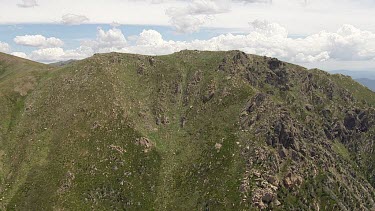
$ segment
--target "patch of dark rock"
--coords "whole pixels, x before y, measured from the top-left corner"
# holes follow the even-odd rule
[[[151,57],[148,59],[150,65],[153,66],[155,65],[155,58]]]
[[[222,62],[221,63],[218,68],[219,71],[223,71],[224,72],[225,71],[225,67],[227,63],[227,58],[223,58]]]
[[[265,83],[269,84],[276,87],[287,91],[288,89],[289,91],[289,84],[288,86],[289,79],[287,71],[283,68],[279,69],[276,69],[272,71],[267,72],[266,78],[265,79]]]
[[[253,69],[249,70],[248,70],[245,77],[246,77],[246,80],[253,86],[257,86],[259,82],[259,78],[256,75],[252,70]]]
[[[137,69],[137,74],[140,75],[144,75],[145,73],[145,67],[143,66],[139,66]]]
[[[271,135],[270,139],[272,144],[270,145],[274,146],[278,143],[282,144],[285,148],[291,148],[296,150],[299,151],[299,145],[296,139],[297,139],[298,134],[297,128],[295,128],[292,124],[292,123],[280,120],[275,123],[274,128],[273,135]]]
[[[321,112],[324,118],[327,119],[331,119],[332,114],[330,110],[328,109],[323,109]]]
[[[268,176],[267,181],[271,184],[275,186],[278,186],[279,185],[279,181],[276,176]]]
[[[371,125],[370,124],[370,123],[367,112],[356,109],[353,111],[348,111],[344,119],[344,125],[347,130],[364,132],[368,131]]]
[[[291,150],[291,159],[294,161],[299,162],[301,159],[300,155],[299,154],[299,153],[294,150]]]
[[[274,70],[278,69],[279,68],[283,67],[283,62],[277,59],[277,58],[273,58],[268,61],[269,69]]]
[[[247,103],[246,107],[246,111],[249,113],[253,112],[254,110],[264,102],[267,97],[267,95],[263,93],[259,93],[257,94]]]
[[[355,115],[352,113],[348,113],[345,118],[344,121],[344,126],[349,130],[354,130],[356,128],[356,124],[357,120]]]
[[[287,152],[289,151],[282,146],[279,146],[278,153],[279,155],[282,159],[287,157],[289,153]]]
[[[263,195],[262,200],[263,202],[268,204],[272,202],[274,198],[274,195],[271,193],[267,192]]]
[[[247,63],[249,59],[247,55],[248,54],[246,54],[243,52],[238,52],[235,56],[234,54],[233,60],[234,64],[245,66]]]

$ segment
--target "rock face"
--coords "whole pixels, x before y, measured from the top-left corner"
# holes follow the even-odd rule
[[[279,69],[283,67],[283,62],[282,62],[275,58],[271,58],[268,62],[269,68],[270,69],[274,71],[275,70]]]
[[[58,68],[0,54],[0,210],[371,210],[375,209],[375,94],[345,76],[329,74],[319,70],[310,70],[272,58],[250,55],[238,51],[216,52],[183,51],[171,55],[151,57],[147,56],[112,53],[102,54]]]

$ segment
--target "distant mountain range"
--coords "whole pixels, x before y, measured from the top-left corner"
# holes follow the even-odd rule
[[[371,90],[375,92],[375,80],[366,78],[361,78],[359,79],[355,79],[355,80],[371,89]]]
[[[347,75],[351,77],[358,82],[375,92],[375,71],[360,71],[342,70],[333,70],[335,71],[330,71],[331,74],[340,74]]]
[[[61,67],[72,63],[76,61],[78,60],[76,60],[70,59],[72,60],[61,61],[54,63],[49,64],[49,65],[57,67]]]

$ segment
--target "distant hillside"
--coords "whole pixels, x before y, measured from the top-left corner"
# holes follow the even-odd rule
[[[359,71],[341,70],[335,70],[333,71],[328,71],[332,74],[342,74],[350,76],[354,79],[367,78],[373,80],[375,80],[375,70],[373,71]]]
[[[52,63],[49,64],[49,65],[57,67],[62,67],[70,64],[77,61],[78,60],[66,60],[68,61],[63,61]]]
[[[317,69],[310,70],[272,58],[246,54],[239,51],[217,52],[182,51],[171,55],[159,56],[148,56],[116,53],[102,54],[61,67],[53,67],[6,55],[0,54],[0,210],[260,210],[375,210],[375,93],[346,76],[329,74]]]
[[[355,79],[355,80],[371,89],[371,90],[375,92],[375,80],[364,78],[358,78],[360,79]]]
[[[335,74],[340,74],[347,75],[351,77],[363,85],[367,87],[373,91],[375,90],[374,88],[375,86],[375,71],[358,71],[340,70],[334,70],[336,71],[331,71],[328,73]]]

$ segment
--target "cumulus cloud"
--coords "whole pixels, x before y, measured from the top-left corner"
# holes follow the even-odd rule
[[[208,50],[215,51],[240,50],[248,53],[262,55],[279,58],[283,60],[298,63],[305,63],[320,62],[330,60],[341,61],[369,61],[375,59],[375,33],[362,30],[350,25],[345,25],[341,27],[335,32],[328,32],[324,31],[302,38],[289,38],[287,29],[276,23],[271,23],[259,20],[250,23],[251,33],[240,35],[235,35],[230,33],[217,36],[207,40],[179,41],[165,40],[160,33],[154,30],[143,30],[138,36],[134,36],[132,42],[128,42],[120,29],[113,28],[106,31],[100,28],[98,30],[96,39],[83,41],[80,48],[69,50],[65,50],[61,48],[50,48],[35,50],[29,57],[32,59],[42,61],[55,61],[71,59],[80,59],[90,56],[95,53],[118,52],[134,53],[150,55],[164,55],[186,49],[193,50]]]
[[[12,52],[11,55],[16,56],[22,58],[29,59],[28,55],[26,53],[22,52]]]
[[[77,25],[81,24],[85,22],[88,22],[89,20],[86,16],[82,15],[72,14],[66,14],[62,16],[62,22],[63,24],[72,25]]]
[[[48,62],[49,61],[57,61],[64,58],[65,54],[64,50],[61,48],[44,48],[46,49],[42,49],[36,50],[32,52],[30,57],[35,60],[40,61],[44,61]]]
[[[109,25],[114,28],[121,26],[122,25],[118,22],[114,21]]]
[[[11,49],[8,43],[5,43],[0,41],[0,52],[2,52],[6,53],[10,52]]]
[[[192,0],[188,1],[188,5],[184,5],[180,7],[172,7],[167,9],[166,13],[170,18],[170,22],[175,29],[176,32],[181,33],[191,33],[199,31],[200,27],[207,23],[215,17],[215,15],[229,12],[231,7],[231,2],[250,3],[265,3],[270,1],[268,0]]]
[[[166,14],[170,17],[170,22],[177,32],[182,33],[190,33],[198,31],[200,27],[213,17],[213,15],[223,13],[228,11],[229,6],[227,1],[221,0],[194,0],[186,6],[182,7],[172,7],[166,10]]]
[[[102,28],[98,28],[97,36],[95,40],[91,40],[85,41],[81,44],[86,48],[90,48],[94,52],[103,52],[118,51],[123,48],[127,46],[127,41],[124,35],[120,29],[116,28],[109,29],[108,31],[104,31]]]
[[[72,50],[65,50],[61,48],[57,47],[55,48],[49,48],[39,49],[32,52],[28,57],[33,60],[37,61],[46,62],[51,62],[62,61],[72,59],[83,59],[93,54],[92,50],[84,47],[82,47]]]
[[[41,35],[26,35],[24,36],[17,36],[14,38],[14,42],[19,45],[34,47],[44,48],[55,47],[60,47],[64,45],[63,41],[57,38],[53,37],[47,38]]]
[[[35,7],[39,5],[37,4],[36,0],[22,0],[22,3],[17,4],[18,7],[25,8]]]

